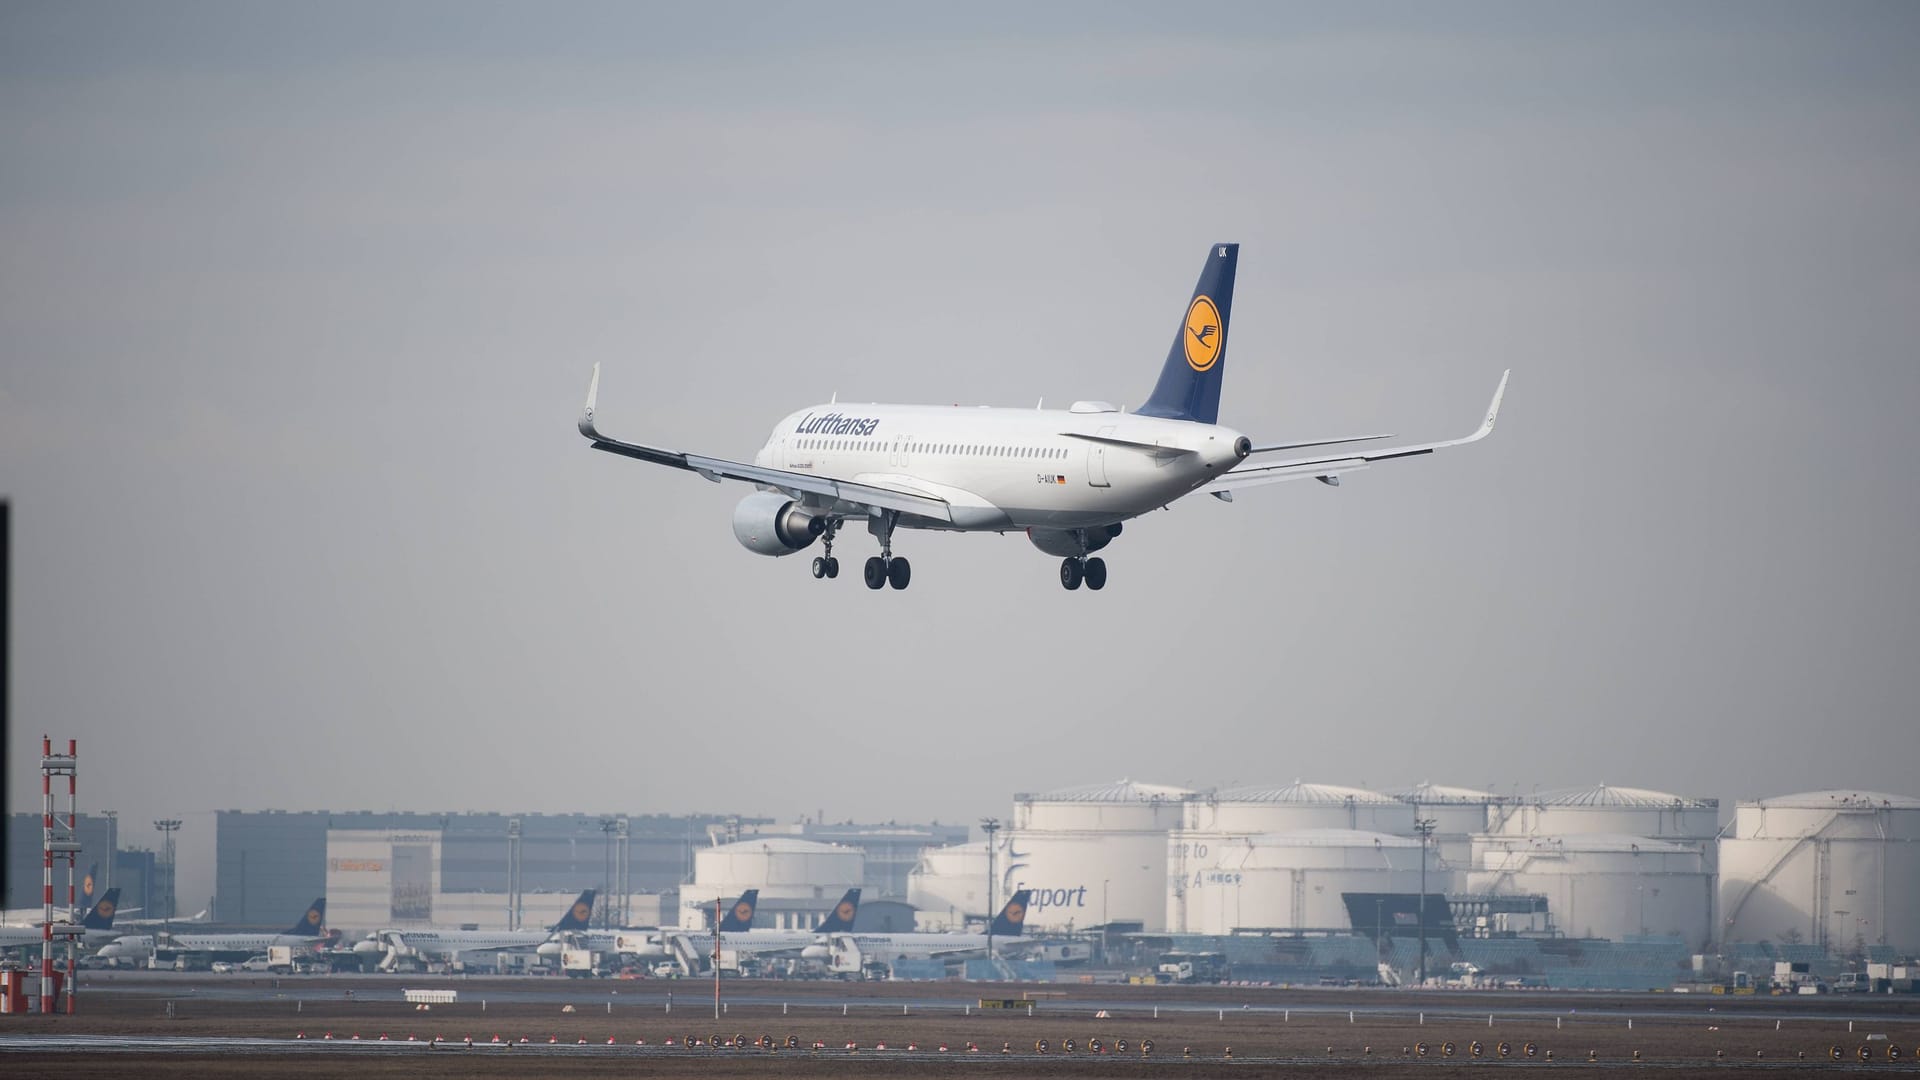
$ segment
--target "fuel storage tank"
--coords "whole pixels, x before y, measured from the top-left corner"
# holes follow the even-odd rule
[[[1147,931],[1165,930],[1168,835],[1181,824],[1182,807],[1193,794],[1189,789],[1124,780],[1016,796],[1012,823],[999,835],[995,852],[998,902],[1022,887],[1033,890],[1025,926],[1037,930],[1065,930],[1121,921],[1141,922]]]
[[[756,916],[755,926],[783,929],[807,929],[817,924],[849,888],[860,886],[864,879],[864,853],[857,848],[784,837],[769,837],[744,840],[697,850],[694,854],[694,882],[682,887],[681,927],[703,927],[710,923],[715,898],[729,902],[748,889],[759,889],[762,913]]]
[[[1469,891],[1483,895],[1545,895],[1553,923],[1566,937],[1618,939],[1651,935],[1682,938],[1693,949],[1703,948],[1710,935],[1713,873],[1710,862],[1699,845],[1632,835],[1597,833],[1574,833],[1563,835],[1512,836],[1488,835],[1475,838]]]
[[[1350,917],[1342,895],[1349,892],[1418,894],[1421,883],[1420,841],[1374,831],[1309,827],[1285,832],[1208,838],[1203,834],[1187,834],[1186,874],[1172,883],[1168,909],[1183,918],[1182,933],[1225,935],[1240,930],[1350,930]],[[1425,880],[1428,893],[1453,892],[1453,875],[1429,864]]]
[[[1602,785],[1517,797],[1495,811],[1492,831],[1511,836],[1569,836],[1579,834],[1609,834],[1670,840],[1683,843],[1706,843],[1718,834],[1718,800],[1697,799],[1659,791]]]
[[[1885,945],[1904,955],[1920,951],[1920,799],[1877,792],[1829,790],[1738,803],[1730,835],[1720,841],[1720,915],[1723,942],[1800,940],[1844,953],[1859,945]]]

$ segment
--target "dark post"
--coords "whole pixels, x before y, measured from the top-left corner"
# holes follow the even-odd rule
[[[986,836],[986,841],[989,869],[988,875],[987,916],[987,953],[990,971],[992,967],[993,955],[993,927],[998,914],[996,891],[994,838],[1000,827],[999,819],[992,817],[982,818],[981,827]]]
[[[1419,951],[1417,985],[1424,986],[1427,975],[1427,951],[1425,909],[1427,896],[1426,883],[1427,848],[1432,834],[1437,823],[1435,819],[1422,818],[1414,821],[1414,828],[1420,838],[1421,854],[1420,892],[1418,913],[1419,927]]]

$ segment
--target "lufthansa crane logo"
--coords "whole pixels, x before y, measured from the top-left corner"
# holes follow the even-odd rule
[[[572,918],[579,922],[587,922],[590,916],[591,910],[588,904],[582,902],[575,904],[572,910]]]
[[[851,922],[855,914],[855,909],[853,904],[843,901],[835,908],[835,914],[838,919],[845,922]]]
[[[101,918],[110,918],[114,915],[116,908],[113,902],[108,900],[103,900],[98,903],[96,910]]]
[[[1016,903],[1010,903],[1006,909],[1005,916],[1008,922],[1015,924],[1019,924],[1023,922],[1026,909],[1023,905]]]
[[[743,921],[751,920],[754,913],[754,907],[746,902],[736,903],[733,914],[736,919]]]
[[[306,913],[305,920],[309,926],[318,926],[321,921],[321,915],[318,909],[310,908]]]
[[[1194,371],[1203,373],[1214,367],[1223,346],[1221,321],[1217,308],[1209,297],[1203,294],[1195,297],[1191,303],[1185,319],[1183,337],[1186,360]]]

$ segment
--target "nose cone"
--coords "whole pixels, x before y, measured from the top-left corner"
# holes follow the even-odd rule
[[[538,946],[535,953],[542,957],[556,957],[561,955],[565,947],[561,942],[549,941]]]
[[[801,951],[801,958],[809,960],[825,961],[831,959],[831,953],[829,947],[825,945],[816,944],[807,946]]]
[[[373,955],[384,951],[381,942],[375,937],[368,937],[353,944],[352,951],[361,955]]]

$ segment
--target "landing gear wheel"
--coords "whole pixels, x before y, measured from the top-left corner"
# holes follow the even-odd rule
[[[816,579],[821,579],[827,576],[827,561],[822,557],[817,556],[812,559],[811,566],[811,570],[812,576]]]
[[[864,574],[865,583],[869,589],[877,590],[883,588],[887,582],[887,568],[885,563],[879,556],[874,556],[865,561]]]
[[[1075,590],[1079,588],[1083,579],[1083,569],[1079,560],[1074,558],[1067,558],[1062,561],[1060,572],[1060,580],[1063,587],[1068,590]]]
[[[911,578],[911,569],[909,561],[903,557],[896,557],[889,562],[887,569],[887,578],[892,587],[896,590],[905,590],[909,585]]]
[[[1097,591],[1103,588],[1107,581],[1107,568],[1104,560],[1098,557],[1087,559],[1084,568],[1085,583],[1088,589]]]
[[[837,557],[829,556],[825,558],[825,576],[829,579],[837,578],[839,570],[839,562]]]

